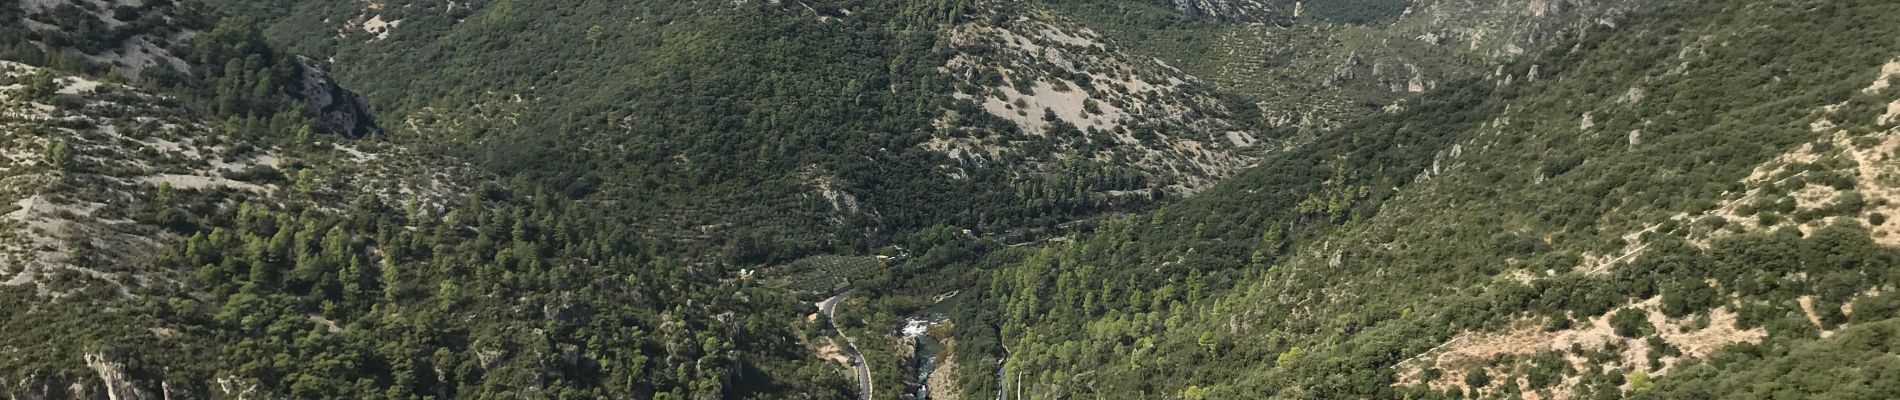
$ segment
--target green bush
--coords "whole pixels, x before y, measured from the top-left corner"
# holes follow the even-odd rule
[[[1647,317],[1647,313],[1639,309],[1626,308],[1611,315],[1610,324],[1617,335],[1628,338],[1635,338],[1643,336],[1654,330]]]
[[[1469,388],[1476,389],[1482,388],[1488,386],[1491,382],[1491,378],[1487,370],[1481,366],[1472,366],[1466,368],[1465,373],[1464,382]]]

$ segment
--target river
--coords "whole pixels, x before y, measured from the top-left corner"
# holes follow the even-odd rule
[[[921,314],[907,318],[906,324],[898,332],[904,337],[913,339],[914,362],[916,374],[914,378],[916,382],[915,398],[919,400],[929,400],[929,377],[936,369],[943,350],[942,338],[937,337],[943,333],[933,333],[931,328],[946,321],[955,293],[944,297],[931,307]]]

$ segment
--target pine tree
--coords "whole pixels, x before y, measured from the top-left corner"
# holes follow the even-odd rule
[[[31,75],[26,82],[26,87],[24,93],[27,99],[48,99],[58,92],[60,85],[53,72],[48,69],[40,69]]]
[[[47,145],[43,153],[43,160],[47,165],[56,170],[65,170],[70,166],[72,158],[71,149],[65,140],[59,139]]]

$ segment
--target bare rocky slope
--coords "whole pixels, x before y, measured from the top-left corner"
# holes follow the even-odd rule
[[[1263,130],[1253,105],[1215,92],[1204,82],[1156,59],[1135,55],[1084,26],[1043,10],[1013,18],[980,14],[947,30],[949,44],[956,52],[942,68],[956,81],[955,103],[937,124],[938,132],[924,147],[942,153],[962,168],[1022,165],[1030,168],[1027,176],[1061,172],[1082,164],[1102,171],[1130,171],[1146,183],[1110,189],[1109,196],[1150,196],[1152,190],[1192,194],[1242,168],[1278,145],[1275,133]]]

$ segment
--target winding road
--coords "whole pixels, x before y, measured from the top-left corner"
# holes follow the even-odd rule
[[[845,353],[849,357],[856,372],[860,389],[861,399],[868,400],[872,398],[873,389],[870,371],[861,353],[851,338],[840,329],[834,318],[834,314],[838,305],[847,294],[840,293],[817,304],[820,312],[845,341]]]

